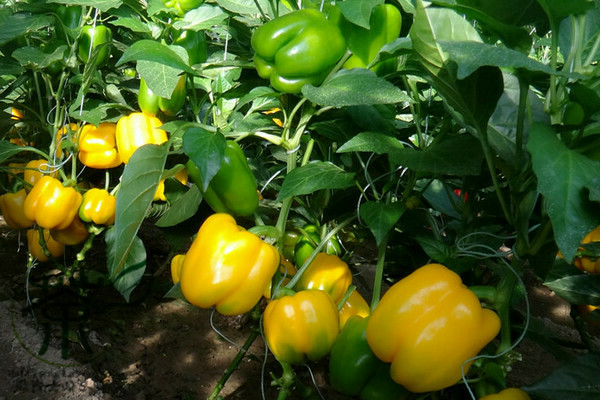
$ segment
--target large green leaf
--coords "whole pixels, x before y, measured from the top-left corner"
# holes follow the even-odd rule
[[[32,15],[24,13],[17,13],[4,20],[0,21],[0,46],[1,46],[22,35],[29,32],[34,31],[52,24],[55,20],[53,18],[43,15]]]
[[[360,217],[369,228],[375,237],[377,245],[381,244],[386,235],[392,230],[403,214],[406,210],[404,203],[390,203],[388,204],[372,201],[361,204],[359,211]]]
[[[399,88],[369,70],[359,68],[350,70],[341,70],[335,74],[332,78],[319,87],[316,87],[309,84],[303,86],[302,93],[311,101],[320,105],[325,106],[341,107],[348,106],[382,104],[392,104],[402,102],[412,102],[411,98]]]
[[[0,140],[0,163],[19,153],[23,151],[25,147],[11,143],[7,140]]]
[[[577,274],[564,276],[544,282],[544,284],[562,298],[572,304],[593,305],[600,305],[600,275],[594,275],[579,273]]]
[[[376,5],[384,3],[384,0],[344,0],[346,1],[337,2],[337,4],[345,18],[352,23],[365,28],[370,29],[370,19],[372,10]]]
[[[396,165],[401,165],[416,171],[448,175],[477,175],[481,173],[483,155],[478,142],[472,135],[464,134],[465,135],[452,136],[437,141],[424,150],[419,150],[411,148],[395,149],[390,149],[390,161]]]
[[[557,22],[570,15],[582,14],[594,7],[594,0],[571,0],[567,1],[561,0],[537,0],[537,1],[547,14],[549,19],[551,19]]]
[[[199,169],[201,174],[202,184],[202,190],[205,191],[213,178],[220,168],[224,157],[224,154],[227,143],[225,138],[222,134],[209,132],[199,127],[194,127],[186,130],[183,136],[183,150]]]
[[[12,57],[19,61],[20,64],[25,67],[34,69],[39,68],[44,68],[54,62],[62,59],[67,48],[66,46],[59,46],[51,53],[45,53],[37,48],[31,47],[24,47],[17,49],[12,53]]]
[[[111,281],[114,281],[123,274],[127,266],[127,260],[133,248],[137,233],[149,209],[163,172],[168,150],[168,144],[158,145],[147,144],[136,150],[125,167],[121,179],[120,188],[116,195],[116,218],[114,226],[115,239],[109,247],[108,252],[112,255],[108,267]]]
[[[532,166],[538,182],[538,190],[544,197],[546,210],[552,223],[556,242],[565,259],[571,261],[583,237],[600,223],[600,216],[597,211],[597,206],[589,200],[588,193],[600,169],[600,163],[592,160],[567,148],[557,137],[553,129],[540,123],[536,123],[531,126],[529,141],[527,147],[532,159]]]
[[[48,3],[57,3],[69,5],[78,5],[92,7],[104,12],[112,8],[118,8],[123,4],[122,0],[49,0]]]
[[[187,12],[182,20],[177,21],[172,25],[177,29],[185,29],[197,31],[212,28],[216,25],[221,25],[230,15],[223,11],[220,7],[206,4]]]
[[[561,366],[541,380],[529,386],[523,387],[534,399],[547,400],[562,400],[566,399],[589,400],[597,400],[600,396],[600,382],[598,379],[598,371],[600,371],[600,353],[589,353],[581,356],[572,361]]]
[[[150,61],[167,66],[179,71],[183,71],[194,74],[194,72],[173,48],[152,40],[139,40],[131,45],[123,54],[117,63],[117,67],[127,62],[144,60],[145,61]]]
[[[361,132],[342,145],[337,151],[338,153],[353,152],[373,152],[377,154],[387,154],[394,150],[403,148],[402,143],[396,138],[382,133],[366,131],[368,132]]]
[[[146,269],[146,251],[143,243],[139,237],[135,236],[133,239],[122,268],[119,273],[111,277],[112,284],[126,300],[129,301],[131,293],[138,285]],[[118,247],[116,242],[117,238],[117,232],[114,227],[105,232],[105,241],[108,249],[107,258],[107,264],[110,266],[115,265],[116,250]],[[109,273],[112,273],[109,268]]]
[[[203,198],[198,186],[192,185],[188,191],[171,203],[169,210],[156,222],[156,226],[161,227],[168,227],[176,225],[192,217],[196,213]]]
[[[136,68],[142,78],[145,80],[148,87],[154,93],[159,96],[166,98],[170,98],[180,78],[181,71],[163,64],[143,60],[139,60],[137,64]]]
[[[321,189],[340,189],[349,187],[354,184],[354,174],[345,171],[336,165],[330,162],[320,161],[314,161],[310,163],[292,170],[285,178],[277,199],[282,200],[288,197],[297,195],[308,194]]]

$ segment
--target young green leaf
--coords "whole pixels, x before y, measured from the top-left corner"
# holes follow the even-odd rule
[[[386,154],[396,149],[402,149],[403,145],[397,138],[380,133],[367,131],[368,132],[361,132],[345,143],[337,150],[338,153],[353,152],[373,152],[377,154]]]
[[[292,170],[285,178],[278,196],[276,200],[282,200],[288,197],[311,193],[317,190],[324,189],[337,189],[346,188],[352,186],[354,182],[354,174],[345,171],[331,162],[319,161],[314,161],[310,163]]]
[[[199,127],[194,127],[186,130],[183,136],[183,147],[184,151],[200,171],[202,182],[202,186],[201,190],[205,191],[213,178],[219,170],[224,157],[224,154],[227,143],[225,137],[221,134],[217,134],[209,132]]]
[[[156,222],[156,226],[161,227],[168,227],[176,225],[192,217],[197,211],[202,200],[202,195],[198,187],[194,185],[184,194],[176,199],[171,205],[168,211]]]
[[[377,245],[381,244],[386,235],[392,230],[403,214],[406,210],[405,204],[399,203],[391,203],[387,204],[379,202],[372,201],[361,204],[359,211],[360,217],[369,228],[375,237]]]
[[[116,265],[115,261],[117,245],[117,232],[114,227],[106,231],[105,236],[105,241],[107,245],[107,264],[109,268],[109,272],[114,287],[124,298],[128,303],[132,291],[137,287],[146,269],[146,251],[143,243],[139,237],[134,236],[130,247],[119,273],[111,269]]]

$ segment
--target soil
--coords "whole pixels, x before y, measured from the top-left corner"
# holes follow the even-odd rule
[[[27,274],[26,267],[27,254],[23,234],[8,230],[0,218],[0,255],[2,262],[0,275],[0,400],[71,399],[105,400],[110,399],[202,399],[207,398],[251,332],[253,322],[247,317],[227,317],[194,307],[181,300],[163,297],[172,284],[167,266],[170,246],[159,234],[151,230],[142,237],[148,251],[148,264],[145,276],[128,303],[109,285],[99,285],[84,296],[77,294],[83,289],[61,283],[59,271],[48,265],[40,264]],[[271,373],[281,375],[280,366],[266,351],[260,335],[254,342],[238,368],[230,377],[221,393],[224,399],[276,399],[276,389],[271,387]],[[575,342],[580,341],[569,314],[569,306],[531,277],[528,282],[533,314],[558,337]],[[515,362],[508,378],[510,386],[518,386],[533,383],[558,365],[557,359],[533,342],[526,339],[517,349],[522,355],[522,361]],[[298,368],[297,373],[308,386],[314,380],[324,399],[338,400],[345,399],[327,385],[326,361],[308,369]],[[86,257],[101,266],[103,262],[101,245]]]

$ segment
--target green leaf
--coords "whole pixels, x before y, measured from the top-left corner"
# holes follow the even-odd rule
[[[123,54],[117,63],[117,67],[127,62],[144,60],[145,61],[151,61],[171,68],[179,71],[183,71],[194,74],[194,72],[174,49],[153,40],[139,40],[131,45]]]
[[[540,5],[547,14],[549,18],[557,22],[571,15],[582,14],[594,7],[594,1],[590,0],[572,0],[568,1],[560,0],[537,0]]]
[[[43,52],[37,48],[31,47],[24,47],[17,49],[12,53],[12,57],[16,59],[23,67],[34,69],[41,68],[45,68],[53,62],[62,59],[62,58],[67,47],[64,45],[56,48],[53,53],[49,54]]]
[[[13,156],[24,150],[24,146],[19,146],[9,142],[8,140],[0,140],[0,162],[3,162]]]
[[[177,29],[181,30],[185,29],[197,31],[212,28],[216,25],[220,25],[230,16],[219,7],[205,4],[197,8],[187,12],[182,20],[177,21],[172,25]]]
[[[416,171],[427,172],[435,174],[454,175],[476,175],[480,174],[482,165],[483,155],[479,142],[472,136],[468,134],[452,136],[436,141],[425,150],[419,150],[411,148],[394,149],[390,153],[390,161],[396,165],[401,165]]]
[[[385,0],[347,0],[336,3],[339,8],[346,19],[351,22],[364,28],[369,29],[370,27],[370,19],[372,10],[376,5],[383,4]]]
[[[125,167],[121,179],[120,188],[116,195],[116,218],[114,226],[115,238],[108,250],[112,257],[109,263],[110,279],[113,281],[122,275],[127,265],[127,259],[134,246],[138,231],[153,200],[154,195],[163,171],[169,147],[165,144],[159,146],[149,144],[141,147],[136,150]]]
[[[324,189],[340,189],[349,187],[354,184],[354,174],[345,171],[336,165],[330,162],[320,161],[313,161],[301,167],[296,168],[286,175],[279,194],[276,200],[282,200],[288,197],[311,193],[317,190]]]
[[[447,244],[440,240],[432,237],[419,236],[414,238],[421,247],[426,254],[433,260],[440,263],[446,263],[448,259],[452,257],[451,250]]]
[[[18,62],[12,58],[3,56],[0,56],[0,75],[16,75],[21,74],[24,70]]]
[[[117,237],[117,232],[114,227],[106,231],[105,236],[105,241],[107,245],[108,252],[107,257],[107,263],[109,267],[109,272],[113,285],[125,299],[128,303],[132,291],[137,287],[146,269],[146,251],[143,243],[139,237],[134,237],[122,268],[117,274],[110,268],[115,266],[115,251],[118,247],[116,243]]]
[[[570,73],[567,71],[555,71],[546,64],[541,63],[518,51],[508,48],[477,42],[455,42],[441,41],[439,43],[444,51],[449,53],[449,58],[457,64],[457,75],[458,79],[462,79],[472,74],[474,71],[483,66],[496,66],[504,68],[524,69],[534,72],[540,72],[562,76],[567,78],[576,79],[583,78],[583,76],[575,73]]]
[[[589,159],[582,155],[569,149],[559,140],[551,127],[538,123],[534,123],[531,128],[527,148],[532,158],[532,166],[538,182],[538,191],[544,196],[546,208],[553,226],[556,242],[564,258],[568,261],[572,260],[579,245],[586,234],[600,224],[600,216],[597,211],[597,206],[588,199],[587,191],[590,190],[600,168],[600,163]]]
[[[531,395],[532,398],[543,400],[562,400],[566,399],[589,400],[597,400],[600,396],[600,384],[598,378],[598,372],[600,369],[600,353],[587,353],[559,367],[551,373],[541,380],[533,384],[522,388]]]
[[[345,143],[337,150],[338,153],[353,152],[372,152],[378,154],[386,154],[391,152],[396,149],[402,149],[403,145],[397,138],[380,133],[367,131],[368,132],[361,132]]]
[[[48,3],[57,3],[69,5],[78,5],[91,7],[96,8],[100,11],[104,12],[110,9],[114,8],[118,8],[124,3],[120,0],[49,0]]]
[[[187,300],[181,291],[180,285],[179,281],[178,283],[172,286],[169,290],[164,296],[165,298],[169,298],[182,300],[187,302]]]
[[[166,98],[170,98],[180,78],[180,70],[158,63],[147,61],[139,60],[136,68],[140,75],[146,82],[147,86],[151,90],[157,95]]]
[[[12,15],[4,20],[0,21],[0,46],[1,46],[22,35],[42,28],[53,24],[55,22],[53,18],[43,15],[32,15],[25,13],[17,13]]]
[[[403,102],[410,102],[413,100],[399,88],[382,78],[377,76],[373,71],[358,68],[350,70],[341,70],[335,74],[332,78],[319,87],[316,87],[309,84],[303,86],[302,92],[309,100],[322,106],[328,106],[339,107],[359,105],[388,104]]]
[[[202,182],[202,191],[206,191],[212,179],[219,170],[223,160],[225,150],[227,143],[225,138],[222,134],[209,132],[202,128],[198,127],[193,127],[186,130],[183,136],[183,149],[186,154],[200,170]]]
[[[254,16],[260,12],[257,6],[257,2],[263,11],[269,10],[270,6],[268,0],[217,0],[217,3],[220,7],[233,13],[245,15]]]
[[[202,200],[202,195],[199,189],[196,185],[192,185],[188,191],[171,203],[169,210],[156,222],[156,226],[161,227],[168,227],[176,225],[192,217],[197,211]]]
[[[359,211],[360,218],[365,222],[375,237],[377,245],[381,244],[386,236],[394,227],[406,210],[406,207],[401,203],[391,203],[387,204],[379,202],[372,201],[361,204]]]
[[[108,103],[105,101],[98,99],[89,99],[84,102],[83,108],[80,107],[80,102],[73,102],[69,110],[69,115],[75,119],[88,122],[96,126],[106,118],[107,112],[121,106],[121,104],[115,103]]]
[[[562,298],[572,304],[580,304],[584,305],[588,304],[593,305],[600,305],[600,275],[595,275],[579,273],[578,274],[565,276],[552,280],[544,282],[544,284]]]

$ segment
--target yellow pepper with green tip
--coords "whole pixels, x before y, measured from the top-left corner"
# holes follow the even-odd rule
[[[337,256],[324,253],[319,253],[304,272],[294,287],[296,290],[315,289],[325,291],[330,295],[336,304],[343,298],[352,281],[352,275],[348,265]]]
[[[530,396],[524,391],[518,388],[507,388],[498,393],[484,396],[479,400],[531,400]]]
[[[66,187],[58,180],[49,176],[43,176],[34,186],[25,200],[24,207],[24,211],[25,215],[28,219],[35,220],[38,225],[47,229],[66,229],[72,222],[79,209],[83,196],[72,187]]]
[[[123,163],[116,147],[116,123],[104,122],[97,126],[90,124],[84,125],[81,130],[78,141],[79,149],[78,157],[81,162],[88,167],[98,169],[105,169],[117,167]]]
[[[391,363],[390,373],[393,379],[410,391],[418,393],[440,390],[455,384],[461,379],[461,366],[467,372],[471,364],[468,360],[476,356],[500,331],[500,320],[497,314],[491,310],[482,308],[477,296],[463,284],[459,275],[440,264],[428,264],[418,269],[410,275],[394,284],[385,294],[370,317],[367,327],[367,337],[369,345],[377,357],[383,361]]]
[[[302,364],[307,360],[318,361],[327,355],[339,333],[338,310],[330,296],[325,292],[318,290],[304,290],[291,295],[285,295],[269,303],[264,311],[263,320],[264,335],[271,351],[279,361],[295,365]]]
[[[111,225],[115,222],[116,201],[116,197],[110,194],[107,190],[97,188],[93,188],[84,193],[78,213],[81,220],[85,222],[91,222],[98,225]]]
[[[1,196],[0,197],[0,210],[8,226],[14,229],[30,228],[34,223],[34,221],[26,217],[24,213],[24,205],[27,194],[24,188],[14,193],[7,193]]]
[[[259,237],[237,225],[235,220],[231,215],[224,213],[217,213],[208,217],[204,222],[186,255],[180,270],[180,285],[182,294],[192,304],[201,308],[216,306],[216,310],[223,315],[237,315],[250,311],[258,302],[270,283],[279,265],[280,257],[275,247],[263,241]]]

